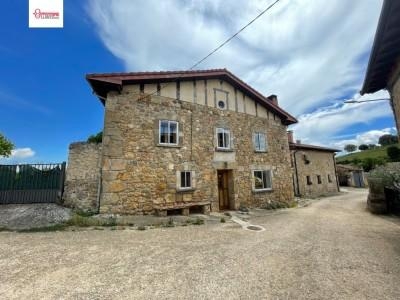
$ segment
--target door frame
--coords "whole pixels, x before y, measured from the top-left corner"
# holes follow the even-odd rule
[[[218,169],[217,172],[217,183],[218,201],[218,205],[219,211],[229,210],[233,210],[234,208],[233,197],[233,170],[229,169]]]

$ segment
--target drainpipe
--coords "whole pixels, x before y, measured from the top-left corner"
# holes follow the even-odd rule
[[[334,152],[332,156],[334,165],[335,173],[336,183],[337,187],[337,191],[340,192],[340,190],[338,178],[336,164],[335,158],[335,154]]]
[[[301,196],[300,193],[299,181],[298,174],[297,166],[296,153],[300,151],[299,150],[295,150],[293,154],[294,160],[295,173],[297,186],[295,193],[297,193],[294,195],[298,196]]]

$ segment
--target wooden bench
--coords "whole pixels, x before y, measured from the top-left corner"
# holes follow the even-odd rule
[[[168,211],[175,210],[181,210],[181,214],[185,216],[188,216],[190,212],[190,208],[195,207],[200,207],[201,209],[201,213],[204,214],[208,215],[210,213],[211,207],[211,202],[195,202],[191,203],[185,203],[168,206],[159,206],[155,207],[156,215],[162,217],[164,217],[168,215]]]

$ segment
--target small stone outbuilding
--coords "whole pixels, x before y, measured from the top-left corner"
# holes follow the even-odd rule
[[[336,171],[335,154],[341,150],[312,145],[302,144],[300,140],[294,142],[292,131],[288,131],[288,137],[291,154],[291,161],[293,169],[293,183],[295,195],[299,197],[312,197],[324,196],[334,194],[339,192],[339,188]]]
[[[358,187],[366,187],[367,185],[367,181],[363,169],[359,167],[351,165],[346,165],[338,164],[337,166],[337,170],[339,181],[339,185],[341,186]]]
[[[192,210],[205,212],[237,209],[241,206],[250,207],[259,207],[272,202],[282,202],[291,203],[294,199],[289,145],[286,132],[287,126],[296,123],[296,119],[281,108],[275,95],[265,97],[224,68],[215,70],[95,74],[87,75],[87,79],[95,94],[105,108],[102,149],[80,144],[71,144],[67,174],[65,203],[73,207],[105,213],[132,214],[166,214],[178,210],[185,215]]]

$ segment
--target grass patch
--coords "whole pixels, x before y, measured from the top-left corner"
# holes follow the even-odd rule
[[[67,225],[65,224],[57,224],[48,226],[34,228],[22,229],[16,231],[23,233],[26,232],[48,232],[61,231],[66,229]]]
[[[143,231],[147,229],[146,228],[144,225],[141,225],[137,227],[137,230]]]
[[[112,227],[117,225],[117,223],[116,218],[113,217],[106,219],[97,218],[89,217],[82,216],[78,214],[74,214],[66,223],[67,225],[72,226],[84,227],[97,226],[108,226]]]
[[[198,217],[193,221],[192,220],[191,224],[196,225],[200,225],[204,224],[204,220]]]
[[[225,223],[226,222],[225,218],[221,217],[220,221],[221,223]]]
[[[0,232],[11,231],[11,230],[5,227],[0,227]]]

